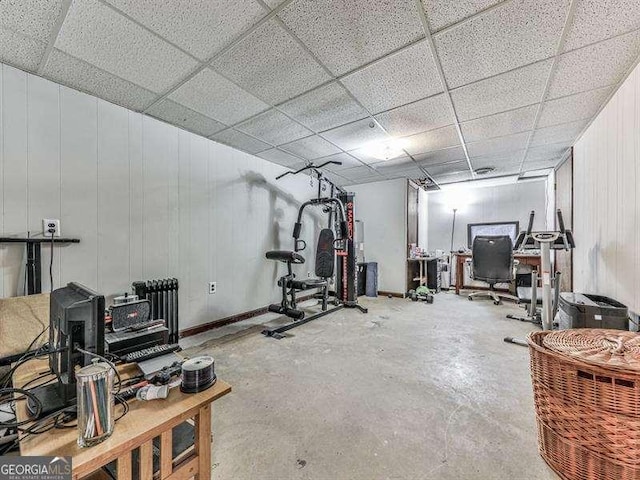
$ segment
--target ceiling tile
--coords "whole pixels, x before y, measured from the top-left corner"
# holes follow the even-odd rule
[[[342,78],[342,82],[371,113],[376,113],[403,105],[414,101],[443,91],[443,87],[432,55],[426,41],[422,41],[397,53],[391,55],[361,70]]]
[[[413,163],[413,161],[410,157],[406,155],[402,155],[398,157],[392,159],[386,160],[381,160],[380,158],[371,156],[367,148],[354,150],[348,152],[356,158],[369,165],[378,164],[392,165],[405,164],[409,162]]]
[[[341,186],[345,185],[348,180],[338,174],[332,172],[325,169],[323,174],[325,178],[337,185]]]
[[[383,180],[383,177],[379,174],[373,169],[367,166],[360,166],[341,170],[340,175],[350,180],[356,180],[365,179],[373,177],[378,177],[378,179]]]
[[[467,143],[467,149],[470,157],[475,157],[489,155],[494,155],[505,152],[510,152],[525,149],[530,133],[528,132],[520,133],[478,142]]]
[[[225,125],[201,114],[169,100],[165,99],[149,108],[146,112],[149,115],[203,136],[207,137],[227,127]]]
[[[466,142],[472,142],[527,131],[532,129],[537,111],[539,105],[531,105],[529,106],[492,115],[465,122],[460,125]]]
[[[362,163],[351,155],[343,152],[337,154],[317,159],[314,163],[318,164],[318,165],[328,161],[337,161],[343,163],[340,165],[329,165],[323,168],[336,172],[338,172],[341,170],[358,166],[362,166]]]
[[[640,28],[640,11],[637,0],[615,0],[611,1],[595,0],[577,0],[573,21],[564,44],[564,50],[567,51],[629,31]]]
[[[46,44],[10,30],[0,28],[0,62],[8,64],[27,71],[36,71],[46,48]]]
[[[558,43],[565,21],[569,0],[513,0],[456,27],[434,36],[436,46],[449,87],[452,88],[519,67],[555,55]]]
[[[374,116],[386,130],[390,134],[396,136],[405,136],[438,128],[454,123],[454,117],[448,99],[443,93],[430,98],[424,99]]]
[[[283,166],[290,167],[296,167],[304,162],[303,160],[288,153],[274,148],[259,153],[258,156],[264,159]]]
[[[325,132],[324,131],[322,136],[344,150],[352,150],[360,148],[370,143],[380,141],[388,140],[389,136],[374,122],[372,118],[367,118],[347,124]]]
[[[540,161],[530,162],[524,162],[522,169],[523,172],[530,171],[534,171],[548,168],[552,168],[558,165],[562,159],[560,157],[556,159],[552,159]]]
[[[61,12],[63,0],[5,0],[0,2],[0,27],[5,28],[19,34],[30,37],[41,42],[47,43],[51,34],[56,21]]]
[[[423,178],[427,175],[418,167],[414,165],[413,167],[403,169],[399,168],[390,168],[384,171],[377,170],[388,179],[399,178],[403,178],[412,179]]]
[[[423,7],[427,16],[430,28],[433,32],[444,28],[458,22],[483,10],[501,2],[503,0],[456,0],[455,2],[438,0],[423,0]]]
[[[464,160],[466,161],[466,157],[463,148],[460,146],[457,146],[416,155],[414,155],[414,159],[421,165],[425,167],[436,164],[449,162],[453,161]]]
[[[340,149],[336,147],[326,140],[316,134],[281,146],[281,149],[299,156],[306,159],[310,160],[334,154],[339,153]]]
[[[496,169],[500,168],[513,167],[519,169],[524,153],[524,149],[495,155],[480,156],[471,158],[471,162],[474,169],[492,167]]]
[[[547,60],[518,69],[504,74],[453,90],[451,94],[454,105],[460,121],[464,121],[540,102],[553,61]]]
[[[293,141],[313,134],[310,130],[292,120],[282,113],[274,109],[272,109],[244,122],[236,127],[239,130],[270,143],[273,145],[279,145]]]
[[[254,154],[271,148],[271,146],[261,141],[243,133],[233,129],[228,129],[221,132],[217,133],[210,137],[213,140],[250,153]]]
[[[269,108],[268,105],[213,71],[206,68],[169,95],[171,99],[203,114],[228,124],[234,124],[250,117]]]
[[[277,104],[330,80],[330,76],[315,62],[311,56],[272,19],[260,27],[223,55],[211,63],[214,68],[248,91],[273,105]]]
[[[194,70],[197,65],[196,61],[133,22],[120,15],[110,8],[94,0],[84,0],[80,2],[73,2],[55,44],[56,48],[127,80],[157,93],[161,93]]]
[[[135,111],[140,111],[147,107],[157,98],[156,94],[131,83],[57,50],[53,48],[43,72],[44,76],[58,83],[80,90]]]
[[[208,59],[228,45],[267,13],[255,0],[175,0],[158,2],[157,0],[106,0],[111,4],[158,34],[204,61]]]
[[[593,117],[611,93],[613,87],[607,87],[598,89],[545,102],[538,123],[538,127],[542,127],[560,124]]]
[[[422,25],[416,12],[415,0],[372,1],[368,0],[296,0],[279,12],[279,16],[285,23],[334,74],[340,75],[389,53],[424,36]]]
[[[566,142],[565,143],[555,144],[545,144],[531,147],[528,149],[525,161],[530,162],[542,161],[552,159],[560,159],[569,147]]]
[[[640,30],[625,35],[561,55],[549,90],[548,99],[580,92],[618,83],[628,71],[637,57],[640,50]]]
[[[366,117],[367,113],[338,82],[333,82],[300,96],[279,106],[279,108],[304,125],[315,131],[320,132]]]
[[[531,141],[531,146],[535,146],[553,143],[558,143],[563,142],[570,146],[575,141],[588,122],[587,120],[578,120],[580,121],[570,123],[537,129],[534,134]]]
[[[456,128],[452,126],[445,127],[403,138],[408,142],[405,150],[412,155],[416,155],[458,145],[460,141]]]
[[[433,177],[436,182],[441,185],[472,180],[472,176],[470,171],[466,172],[460,173],[454,173],[439,175]]]
[[[436,165],[432,165],[428,167],[425,167],[429,174],[433,176],[438,176],[446,174],[456,174],[465,173],[469,172],[469,168],[466,162],[451,162],[443,164]]]

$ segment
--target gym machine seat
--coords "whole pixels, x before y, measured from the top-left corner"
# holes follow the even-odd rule
[[[266,258],[271,260],[280,261],[285,263],[300,264],[304,264],[305,260],[303,256],[293,251],[277,250],[266,252]]]

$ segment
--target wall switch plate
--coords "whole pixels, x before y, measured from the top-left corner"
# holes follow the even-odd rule
[[[52,236],[57,237],[61,237],[60,224],[60,219],[42,219],[43,233],[44,237],[52,238]],[[48,231],[52,229],[54,230],[53,235]]]
[[[215,294],[217,289],[217,282],[209,282],[209,294]]]

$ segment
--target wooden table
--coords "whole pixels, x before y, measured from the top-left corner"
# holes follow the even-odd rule
[[[49,456],[72,456],[72,476],[74,480],[83,478],[111,462],[117,460],[117,480],[130,480],[132,476],[132,450],[140,448],[140,479],[151,479],[153,474],[153,438],[160,437],[160,480],[179,480],[196,477],[200,480],[209,480],[211,476],[211,403],[230,392],[232,387],[218,378],[215,385],[205,391],[194,394],[184,394],[177,388],[172,388],[167,399],[146,402],[134,400],[129,401],[130,411],[116,423],[113,433],[107,440],[93,447],[81,448],[77,445],[77,429],[54,429],[42,434],[30,436],[20,442],[20,453],[24,456],[44,455]],[[172,428],[192,418],[195,423],[195,437],[194,454],[176,463],[172,460]],[[14,386],[19,387],[47,369],[46,361],[31,361],[20,367],[14,376]],[[137,365],[129,364],[119,368],[123,379],[136,375]],[[18,401],[17,406],[17,419],[21,421],[27,418],[25,401]],[[116,406],[116,416],[123,407]]]
[[[472,257],[471,252],[467,252],[463,253],[455,253],[456,259],[456,281],[455,292],[459,295],[461,290],[469,288],[473,288],[475,290],[481,290],[488,289],[488,287],[469,287],[464,284],[464,275],[465,263],[467,259]],[[539,271],[540,271],[541,259],[539,254],[525,254],[519,253],[514,255],[514,259],[519,261],[519,266],[528,265]]]

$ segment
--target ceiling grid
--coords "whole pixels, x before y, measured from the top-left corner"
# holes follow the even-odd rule
[[[161,0],[151,8],[138,0],[52,0],[45,2],[12,2],[0,4],[0,61],[154,117],[290,168],[334,158],[345,164],[329,169],[343,185],[389,178],[430,178],[436,185],[474,179],[474,168],[495,167],[492,176],[546,169],[557,165],[640,59],[640,10],[634,0],[605,3],[594,0],[475,0],[454,5],[432,0],[397,0],[393,2],[302,0],[267,2],[260,0]],[[386,162],[375,149],[385,149]]]

